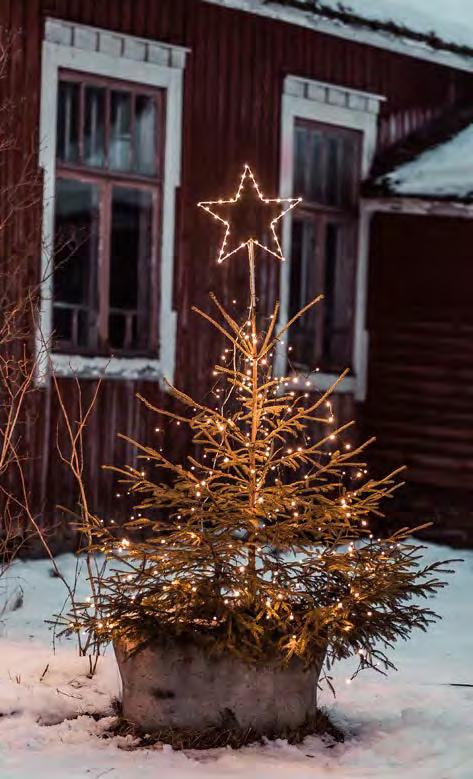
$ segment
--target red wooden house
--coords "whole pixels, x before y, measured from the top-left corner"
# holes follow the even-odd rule
[[[277,367],[302,374],[311,392],[326,388],[343,367],[351,368],[335,399],[339,417],[357,415],[365,431],[378,437],[373,466],[390,468],[405,462],[413,484],[467,491],[473,488],[472,332],[473,161],[466,151],[473,96],[473,49],[382,19],[375,22],[330,3],[288,0],[4,0],[0,5],[0,25],[18,33],[2,89],[5,97],[25,96],[17,142],[31,151],[43,175],[42,252],[38,241],[36,277],[44,277],[37,347],[46,339],[38,371],[41,400],[25,431],[36,507],[50,517],[56,505],[70,502],[71,483],[57,457],[56,438],[61,439],[61,415],[49,375],[55,372],[72,415],[77,401],[76,376],[86,401],[102,377],[102,384],[86,438],[86,477],[97,509],[110,515],[121,510],[111,476],[99,469],[102,464],[132,462],[132,448],[116,439],[118,432],[145,441],[157,441],[156,421],[135,402],[137,390],[157,404],[168,403],[163,377],[198,397],[209,391],[211,363],[219,355],[211,332],[190,312],[193,304],[208,308],[208,291],[217,290],[228,305],[243,306],[244,265],[234,261],[217,268],[215,258],[220,234],[196,208],[196,202],[233,192],[243,161],[250,163],[265,192],[304,196],[304,204],[285,224],[281,238],[288,261],[281,266],[269,257],[259,263],[259,291],[263,307],[281,297],[281,322],[314,295],[324,291],[326,303],[295,330]],[[165,446],[182,447],[179,430],[167,428]],[[13,181],[18,172],[12,163],[2,175]]]

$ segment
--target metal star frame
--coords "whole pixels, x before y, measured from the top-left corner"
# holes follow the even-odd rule
[[[266,198],[261,191],[249,166],[245,164],[236,194],[231,198],[227,200],[202,201],[197,204],[225,226],[225,233],[218,257],[219,264],[246,246],[256,245],[281,261],[285,260],[276,230],[276,224],[282,217],[301,202],[302,197],[290,198]],[[279,214],[272,219],[269,226],[272,234],[273,248],[262,243],[253,236],[249,237],[230,250],[226,249],[231,230],[231,221],[222,217],[217,212],[218,206],[231,206],[237,203],[240,198],[247,179],[251,180],[257,197],[265,204],[287,204]]]

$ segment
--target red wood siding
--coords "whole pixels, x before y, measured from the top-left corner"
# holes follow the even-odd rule
[[[178,205],[174,302],[178,312],[176,384],[202,398],[210,384],[209,367],[220,346],[209,329],[190,312],[192,303],[208,309],[208,291],[214,288],[228,305],[245,283],[245,264],[234,260],[218,268],[215,262],[218,234],[196,207],[196,202],[232,192],[243,161],[251,163],[264,191],[278,191],[280,110],[283,77],[292,74],[378,93],[387,97],[380,121],[380,146],[385,146],[419,126],[450,101],[473,93],[473,77],[450,69],[243,12],[223,8],[197,0],[1,0],[0,25],[20,31],[6,80],[0,86],[3,96],[24,96],[22,121],[18,126],[18,145],[37,154],[41,48],[44,17],[50,16],[189,47],[185,76],[182,185]],[[87,467],[92,498],[98,511],[112,512],[118,508],[110,475],[100,471],[101,463],[120,462],[132,456],[123,444],[115,442],[118,431],[152,441],[155,424],[134,401],[136,390],[159,402],[163,399],[156,383],[109,380],[104,382],[87,437]],[[60,415],[52,392],[46,390],[28,429],[27,449],[33,458],[31,480],[35,488],[36,506],[50,516],[57,503],[70,502],[70,486],[58,462],[55,439]],[[268,307],[276,295],[279,269],[275,260],[266,257],[259,262],[261,303]],[[61,382],[71,412],[75,406],[73,384],[64,378]],[[166,439],[173,450],[182,444],[180,431],[169,430]],[[19,157],[13,157],[4,176],[13,181],[18,171]],[[338,399],[343,415],[351,415],[351,398]],[[83,381],[81,386],[86,397],[94,390],[93,381]],[[240,308],[245,296],[238,294]]]
[[[473,311],[471,303],[473,226],[470,220],[462,219],[388,215],[377,215],[374,220],[370,264],[369,315],[370,346],[369,389],[365,413],[368,432],[378,436],[373,458],[378,469],[394,468],[401,462],[408,466],[407,476],[410,481],[438,486],[473,489]]]

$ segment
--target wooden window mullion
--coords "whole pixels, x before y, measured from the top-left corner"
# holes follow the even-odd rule
[[[105,169],[108,169],[110,164],[110,129],[111,107],[111,93],[109,88],[106,88],[105,95],[105,106],[104,129],[104,145],[105,165]]]
[[[149,266],[150,276],[149,307],[150,313],[148,325],[149,329],[149,348],[156,352],[158,348],[159,303],[159,297],[160,293],[159,286],[159,281],[158,262],[159,258],[158,243],[159,227],[158,216],[160,212],[161,200],[161,192],[156,192],[153,196],[152,203],[153,213],[152,222],[151,255],[150,268]]]
[[[79,160],[81,164],[84,159],[84,136],[85,114],[85,86],[83,81],[80,85],[79,98],[79,129],[78,136],[79,156]]]
[[[338,223],[339,235],[337,249],[337,264],[334,282],[334,307],[333,314],[335,326],[334,336],[336,341],[335,352],[339,357],[342,368],[351,362],[351,331],[353,324],[353,292],[355,284],[357,258],[356,254],[357,238],[357,228],[356,219],[341,219]],[[348,333],[348,342],[343,343],[344,335]]]
[[[323,202],[326,203],[327,201],[328,189],[328,173],[329,141],[326,135],[322,135],[323,140],[321,144],[321,170],[322,192]]]
[[[95,254],[92,262],[89,263],[88,298],[88,346],[96,351],[99,341],[98,323],[100,307],[99,296],[98,273],[98,266],[100,254],[100,244],[101,238],[100,234],[101,224],[101,216],[100,211],[101,205],[100,188],[99,191],[99,208],[95,215],[94,230],[94,238],[93,245],[95,249]]]
[[[315,259],[314,257],[316,271],[315,276],[315,293],[318,295],[324,292],[324,286],[326,259],[325,243],[326,241],[326,219],[322,216],[318,215],[315,219],[316,234]],[[324,316],[323,311],[324,301],[314,308],[315,324],[315,343],[314,345],[316,358],[318,362],[323,355],[324,331]]]
[[[137,338],[138,342],[141,346],[145,346],[149,340],[149,316],[150,312],[149,307],[146,303],[151,300],[151,280],[149,276],[150,267],[145,254],[146,236],[146,231],[143,235],[143,229],[146,225],[147,215],[141,212],[139,219],[139,239],[137,259],[137,283],[136,318]],[[149,229],[152,230],[152,222]]]
[[[164,169],[165,137],[167,131],[166,108],[166,103],[163,91],[159,91],[155,96],[155,114],[156,118],[155,127],[155,133],[158,133],[158,143],[155,144],[155,173],[162,185]]]
[[[69,90],[66,95],[65,114],[64,142],[64,158],[69,160],[70,156],[70,143],[71,135],[72,115],[71,98],[71,94]]]
[[[136,94],[134,91],[131,95],[130,120],[130,153],[129,166],[130,170],[133,170],[135,165],[136,147],[136,140],[135,136],[136,128]]]
[[[109,301],[110,279],[111,210],[112,206],[112,184],[109,182],[103,182],[101,189],[100,216],[100,227],[98,261],[98,299],[99,305],[98,328],[98,335],[99,345],[101,349],[106,349],[108,342],[109,320]]]

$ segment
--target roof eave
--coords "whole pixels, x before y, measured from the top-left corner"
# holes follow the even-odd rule
[[[473,48],[443,41],[433,33],[418,33],[390,22],[378,23],[358,17],[363,23],[355,24],[355,20],[349,24],[347,20],[333,18],[333,12],[330,18],[319,10],[314,11],[304,0],[202,0],[205,2],[239,10],[295,25],[312,29],[318,32],[378,48],[462,71],[473,72]]]
[[[362,208],[365,213],[377,213],[408,214],[422,216],[431,216],[461,218],[473,218],[473,199],[463,199],[456,196],[420,195],[403,195],[387,194],[380,195],[372,192],[363,195],[362,201]]]

